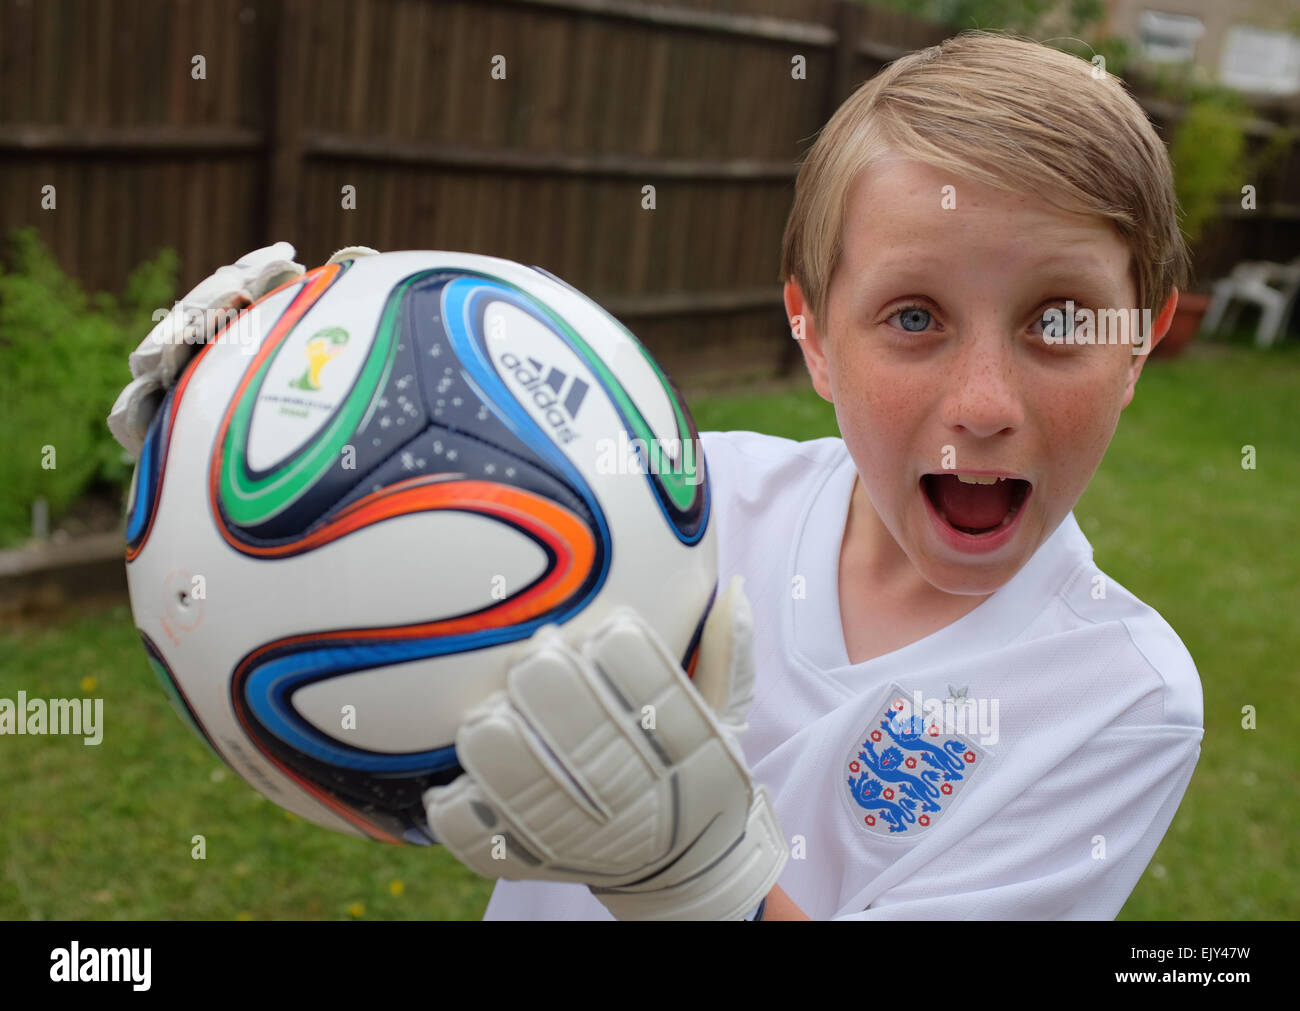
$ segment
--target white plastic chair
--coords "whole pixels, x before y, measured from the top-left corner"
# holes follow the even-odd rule
[[[1214,283],[1212,297],[1201,324],[1201,335],[1208,335],[1218,331],[1226,316],[1230,322],[1235,322],[1244,304],[1257,306],[1260,312],[1255,341],[1257,346],[1264,347],[1272,345],[1282,333],[1300,290],[1300,257],[1288,264],[1257,261],[1244,261],[1236,265],[1228,276]]]

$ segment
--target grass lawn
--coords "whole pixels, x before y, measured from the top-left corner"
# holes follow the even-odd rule
[[[1076,510],[1103,570],[1167,617],[1197,662],[1205,692],[1206,736],[1197,772],[1172,827],[1120,918],[1125,919],[1300,919],[1300,678],[1300,409],[1300,352],[1223,349],[1218,355],[1150,363],[1101,469]],[[445,851],[389,847],[339,836],[286,814],[229,773],[181,723],[149,670],[125,605],[64,615],[55,623],[28,624],[0,632],[0,698],[102,696],[108,730],[97,748],[62,737],[0,737],[0,919],[479,918],[492,884],[462,869]],[[836,433],[832,410],[810,390],[692,399],[700,429],[751,429],[802,439]],[[1258,729],[1242,729],[1242,707],[1254,706]],[[1243,446],[1255,447],[1256,469],[1242,469]],[[191,858],[196,834],[206,840],[206,860]]]

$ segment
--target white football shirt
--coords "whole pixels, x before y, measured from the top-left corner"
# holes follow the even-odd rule
[[[848,661],[838,599],[839,554],[857,471],[839,437],[800,442],[743,431],[702,435],[719,537],[719,578],[741,573],[756,618],[756,696],[743,746],[755,780],[767,786],[792,854],[778,884],[812,919],[1113,919],[1126,901],[1173,818],[1198,760],[1203,727],[1201,686],[1194,663],[1178,637],[1160,615],[1100,572],[1072,512],[1012,579],[964,617],[906,647],[855,665]],[[499,881],[484,919],[613,919],[583,885]]]

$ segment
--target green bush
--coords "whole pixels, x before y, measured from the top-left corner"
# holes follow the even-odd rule
[[[1248,112],[1243,102],[1236,96],[1219,91],[1193,97],[1186,107],[1186,114],[1177,129],[1170,150],[1178,202],[1183,211],[1182,228],[1191,243],[1199,239],[1205,226],[1221,213],[1223,201],[1238,192],[1247,173],[1246,142],[1243,122]]]
[[[23,540],[30,531],[32,503],[40,496],[49,502],[51,522],[56,522],[77,498],[98,484],[124,491],[132,466],[106,427],[106,418],[118,392],[130,378],[126,357],[153,326],[153,313],[173,304],[179,257],[168,248],[133,271],[120,298],[106,293],[88,294],[60,268],[33,228],[14,232],[0,261],[0,425],[5,445],[0,457],[0,547]]]

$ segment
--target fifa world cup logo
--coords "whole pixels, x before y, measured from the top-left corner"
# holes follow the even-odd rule
[[[304,350],[309,365],[300,377],[290,382],[291,386],[304,390],[315,391],[320,389],[320,375],[324,365],[339,354],[349,339],[347,331],[339,327],[329,327],[316,332],[308,341]]]

